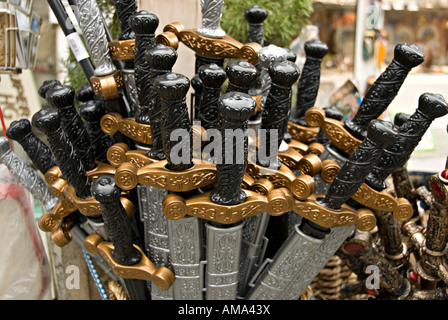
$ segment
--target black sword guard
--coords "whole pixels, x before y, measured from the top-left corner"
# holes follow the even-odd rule
[[[186,170],[192,167],[192,128],[186,103],[186,95],[190,86],[190,82],[188,78],[180,74],[174,73],[167,73],[156,78],[154,82],[154,89],[158,94],[161,100],[161,108],[162,112],[161,123],[161,132],[164,151],[167,162],[167,169],[178,171]],[[182,153],[182,159],[187,157],[186,161],[182,160],[181,163],[175,163],[178,161],[173,161],[171,153],[172,149],[177,145],[184,152],[188,152],[187,156]],[[174,130],[185,130],[181,142],[174,141],[170,138]]]
[[[104,109],[102,101],[98,100],[89,100],[79,105],[79,108],[78,108],[80,116],[85,120],[84,123],[88,133],[90,140],[92,144],[91,151],[93,155],[95,160],[105,163],[108,163],[107,156],[107,151],[113,144],[112,138],[103,131],[100,125],[101,119],[106,113],[106,110]]]
[[[384,149],[396,142],[398,136],[397,129],[389,122],[378,120],[373,120],[369,125],[367,129],[367,136],[358,148],[350,156],[339,171],[334,180],[330,186],[327,194],[323,200],[321,200],[321,204],[328,208],[335,210],[339,209],[341,205],[350,199],[352,195],[356,192],[363,183],[368,174],[379,159]]]
[[[121,189],[117,187],[114,181],[114,176],[110,175],[104,175],[99,177],[92,182],[91,191],[92,196],[101,204],[102,210],[102,217],[104,221],[104,225],[114,247],[112,251],[112,257],[121,264],[126,265],[134,265],[141,261],[141,252],[134,247],[133,242],[132,230],[130,221],[120,199],[121,193]]]
[[[306,59],[298,85],[297,98],[293,122],[303,126],[307,126],[306,122],[304,119],[305,114],[308,109],[314,106],[317,96],[320,84],[321,68],[322,60],[328,52],[328,48],[327,45],[319,40],[305,42],[304,48],[306,55]]]
[[[170,73],[178,57],[176,50],[171,47],[161,44],[157,44],[146,51],[145,57],[149,70],[150,76],[148,86],[149,86],[148,93],[148,114],[151,127],[152,147],[148,152],[148,156],[155,159],[161,160],[165,159],[165,155],[163,151],[163,147],[160,124],[162,115],[161,108],[160,97],[154,89],[154,82],[155,78],[164,74]]]
[[[399,167],[404,165],[411,155],[425,133],[435,119],[443,116],[448,113],[448,105],[442,96],[438,94],[425,93],[420,96],[419,101],[419,105],[417,109],[398,129],[398,138],[396,142],[385,149],[377,164],[375,164],[366,179],[366,183],[371,187],[379,191],[386,189],[386,185],[384,181],[393,171]]]
[[[277,130],[277,152],[284,138],[287,128],[291,108],[292,86],[298,79],[300,75],[299,69],[295,63],[286,60],[284,61],[273,62],[269,68],[269,73],[271,80],[271,87],[262,112],[262,120],[261,129],[266,130],[266,141],[260,141],[259,149],[264,150],[261,154],[265,155],[269,158],[272,151],[270,142],[271,138],[272,130]],[[260,162],[261,166],[269,167],[269,164]]]
[[[144,10],[141,10],[131,16],[129,22],[131,27],[135,34],[135,56],[134,60],[135,68],[135,80],[137,89],[137,93],[139,101],[139,105],[136,111],[135,119],[137,123],[150,124],[150,118],[149,120],[148,110],[150,83],[150,72],[148,64],[145,58],[145,54],[146,50],[156,45],[155,38],[155,32],[159,24],[159,20],[157,16]]]
[[[78,197],[82,199],[86,199],[91,197],[90,190],[90,182],[85,169],[78,155],[75,151],[71,143],[61,125],[61,120],[58,111],[52,107],[47,109],[43,109],[34,114],[32,118],[32,125],[46,135],[56,162],[58,165],[65,179],[74,189]]]
[[[196,119],[200,121],[203,128],[206,129],[217,129],[219,121],[218,110],[218,103],[221,93],[221,88],[227,78],[226,74],[223,68],[215,64],[201,66],[198,70],[198,75],[202,84],[202,93]]]
[[[421,64],[424,60],[424,56],[419,50],[417,46],[401,43],[395,46],[394,53],[394,58],[390,64],[382,74],[377,79],[367,92],[357,112],[353,118],[345,123],[347,130],[355,137],[362,140],[366,134],[366,129],[371,120],[378,118],[387,108],[396,96],[411,69]]]
[[[138,6],[136,0],[114,0],[116,11],[118,18],[121,31],[117,38],[119,40],[130,40],[135,38],[135,34],[129,24],[129,20],[132,15],[137,11]]]
[[[45,144],[33,133],[31,124],[29,120],[24,118],[24,119],[17,120],[12,122],[6,132],[5,131],[6,136],[12,140],[17,141],[23,148],[29,157],[32,162],[43,175],[51,168],[57,165],[54,158],[50,148]]]
[[[247,129],[249,117],[254,113],[256,105],[255,100],[248,94],[237,92],[230,92],[223,95],[219,100],[218,109],[220,120],[220,128],[222,136],[222,148],[221,157],[216,165],[217,173],[217,182],[218,188],[210,193],[210,200],[215,203],[225,205],[235,205],[243,202],[246,198],[246,193],[241,189],[242,181],[246,171],[248,151],[248,139],[247,135],[241,135],[236,137],[235,142],[233,135],[226,134],[226,130],[242,130],[244,133]],[[231,151],[233,156],[230,160],[227,158]],[[228,150],[230,145],[233,150]]]
[[[229,92],[235,91],[248,94],[251,84],[255,78],[257,73],[255,66],[248,62],[244,60],[230,60],[225,69],[228,80],[228,86],[226,90],[227,94]]]
[[[73,147],[81,160],[86,171],[90,171],[97,167],[97,165],[94,160],[91,150],[91,141],[83,122],[74,105],[75,97],[75,89],[69,86],[64,86],[60,87],[56,87],[48,91],[46,95],[48,101],[52,107],[57,109],[59,113],[62,127],[73,146]]]

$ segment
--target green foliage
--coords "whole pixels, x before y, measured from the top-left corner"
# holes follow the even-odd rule
[[[311,0],[253,0],[249,1],[245,0],[225,0],[221,26],[228,34],[240,42],[245,43],[249,26],[244,16],[244,11],[248,8],[257,5],[268,11],[268,17],[264,23],[264,33],[265,45],[272,44],[283,47],[289,47],[290,43],[299,35],[302,29],[307,23],[313,9]]]

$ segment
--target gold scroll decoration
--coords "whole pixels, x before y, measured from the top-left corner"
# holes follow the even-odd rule
[[[135,56],[135,39],[130,39],[128,40],[116,40],[109,42],[109,47],[111,55],[114,60],[126,61],[127,60],[134,60]]]
[[[258,60],[258,53],[262,47],[260,44],[253,42],[254,43],[243,44],[226,34],[223,38],[212,38],[204,36],[198,33],[196,29],[186,30],[182,24],[178,22],[174,22],[165,26],[162,33],[156,36],[156,42],[177,49],[179,45],[179,42],[181,42],[198,54],[207,57],[230,59],[240,59],[245,60],[252,64],[256,64]]]
[[[343,123],[337,120],[329,118],[326,118],[324,110],[320,108],[316,107],[312,107],[306,112],[305,116],[305,120],[310,127],[320,127],[328,138],[330,139],[334,146],[343,151],[349,155],[351,154],[358,148],[362,141],[352,136],[344,127]]]
[[[91,81],[93,89],[95,94],[101,96],[106,100],[110,100],[118,98],[122,89],[124,88],[124,83],[122,73],[121,71],[117,71],[112,74],[107,76],[100,77],[94,76],[91,77]]]
[[[297,200],[296,199],[292,210],[304,218],[309,220],[325,228],[330,228],[354,225],[361,231],[371,231],[376,225],[376,216],[368,209],[358,209],[356,210],[345,204],[342,205],[340,209],[336,210],[324,207],[316,200],[325,195],[315,194],[304,201]]]
[[[379,192],[375,190],[366,184],[364,182],[359,189],[355,193],[351,198],[357,202],[367,207],[376,210],[383,211],[388,211],[392,212],[395,219],[401,222],[406,221],[412,217],[413,211],[412,206],[407,199],[403,198],[396,198],[391,195],[385,190]]]
[[[239,204],[229,206],[213,203],[210,199],[210,195],[211,191],[185,199],[179,195],[175,194],[170,194],[165,197],[163,201],[163,211],[166,218],[170,220],[177,220],[182,218],[187,215],[223,224],[231,224],[256,215],[266,212],[274,216],[278,216],[290,211],[294,203],[293,197],[290,191],[286,188],[281,188],[270,191],[266,196],[253,191],[243,189],[247,196],[246,200]]]
[[[298,124],[296,124],[291,121],[289,121],[287,125],[287,131],[292,137],[294,139],[301,142],[308,143],[314,142],[316,138],[319,131],[319,129],[318,128],[302,126]]]
[[[136,279],[150,281],[162,290],[168,290],[175,281],[174,273],[166,267],[156,267],[143,252],[140,247],[134,244],[134,247],[141,253],[141,259],[136,265],[124,265],[119,263],[113,258],[112,253],[114,247],[112,243],[104,241],[98,234],[91,234],[85,239],[83,244],[85,249],[91,254],[96,255],[101,255],[108,263],[117,276],[126,279]]]

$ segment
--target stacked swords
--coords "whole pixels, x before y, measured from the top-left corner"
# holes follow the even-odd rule
[[[439,94],[423,93],[414,114],[397,117],[393,123],[378,119],[396,96],[410,71],[423,62],[424,57],[413,44],[397,44],[393,61],[370,88],[354,118],[344,123],[337,111],[315,106],[321,74],[320,65],[328,49],[321,41],[310,41],[305,44],[307,59],[302,71],[295,65],[295,56],[288,49],[263,44],[263,25],[269,14],[259,6],[248,8],[244,14],[250,26],[246,44],[231,38],[220,26],[223,0],[202,0],[203,25],[197,29],[187,29],[179,22],[169,24],[156,36],[159,20],[156,14],[137,10],[136,0],[114,0],[122,31],[116,40],[110,40],[96,0],[78,0],[79,22],[86,45],[70,30],[64,28],[70,45],[85,73],[89,84],[78,91],[56,81],[45,82],[38,92],[51,106],[33,115],[31,123],[24,119],[11,124],[5,136],[20,143],[29,156],[37,172],[14,154],[5,138],[2,142],[0,158],[42,204],[45,212],[39,223],[40,229],[51,233],[54,243],[62,247],[74,238],[98,264],[120,284],[128,298],[152,300],[298,300],[312,285],[313,281],[334,255],[342,259],[359,281],[344,286],[344,299],[367,291],[371,297],[390,299],[446,299],[448,276],[446,256],[448,221],[446,216],[448,168],[430,178],[428,187],[414,188],[405,164],[432,121],[448,114],[448,105]],[[195,76],[191,79],[174,72],[180,42],[196,53]],[[60,23],[66,24],[67,14],[60,0],[47,0]],[[374,291],[367,285],[373,265],[378,271]],[[32,131],[38,130],[47,137],[44,144]],[[293,87],[297,84],[297,104],[292,106]],[[186,98],[191,87],[194,92],[192,102]]]

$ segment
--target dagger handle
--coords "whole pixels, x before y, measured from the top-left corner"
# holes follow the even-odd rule
[[[62,127],[73,146],[73,147],[81,160],[86,171],[93,170],[97,165],[94,161],[91,151],[91,141],[83,122],[74,105],[75,95],[75,89],[69,86],[62,86],[60,87],[56,87],[48,91],[46,95],[48,101],[53,108],[57,109],[60,116]]]
[[[37,172],[10,149],[9,141],[4,137],[0,137],[0,162],[6,166],[10,172],[33,196],[37,200],[41,202],[44,206],[46,211],[50,212],[54,207],[58,201],[58,199],[51,195],[47,184]]]
[[[116,11],[118,18],[121,31],[117,38],[119,40],[128,40],[136,38],[134,32],[129,24],[129,19],[137,10],[137,4],[136,0],[114,0],[115,4]]]
[[[262,67],[260,76],[261,80],[261,92],[264,100],[266,98],[270,89],[271,84],[271,80],[269,74],[269,68],[271,64],[275,61],[285,61],[287,57],[287,52],[282,48],[271,44],[260,49],[258,56],[261,67]]]
[[[161,126],[162,111],[159,94],[154,90],[154,82],[156,77],[166,74],[171,72],[174,65],[177,60],[178,54],[174,48],[161,44],[157,44],[153,47],[149,48],[146,52],[145,59],[149,69],[148,114],[151,127],[152,147],[148,152],[149,157],[161,160],[165,159],[165,155],[163,151],[163,146],[160,126]]]
[[[70,185],[72,185],[78,197],[84,199],[90,198],[90,183],[84,167],[78,155],[75,151],[70,141],[60,124],[60,117],[58,111],[53,108],[43,109],[32,116],[32,125],[46,135],[50,144],[50,148],[59,167],[64,177]]]
[[[17,141],[23,148],[29,157],[32,162],[38,169],[44,175],[48,170],[56,165],[53,155],[47,145],[42,142],[32,131],[31,123],[28,119],[24,118],[19,120],[13,121],[10,125],[5,134],[9,139]]]
[[[264,22],[268,16],[268,11],[265,9],[257,5],[255,5],[245,10],[245,18],[248,22],[249,26],[246,43],[250,43],[254,42],[260,44],[263,48],[264,44]],[[257,73],[255,78],[251,85],[249,93],[252,95],[256,95],[261,94],[262,84],[262,66],[260,62],[256,62],[255,66]]]
[[[96,67],[94,73],[95,76],[100,77],[110,75],[117,71],[110,54],[108,43],[108,39],[100,8],[95,0],[78,0],[79,18],[80,16],[79,24],[87,46]]]
[[[230,92],[223,95],[219,100],[218,109],[220,120],[220,128],[222,140],[222,147],[220,155],[217,155],[217,180],[218,188],[211,193],[210,198],[212,202],[224,205],[233,205],[238,204],[244,201],[246,197],[245,193],[241,188],[242,180],[246,171],[248,150],[248,142],[247,131],[249,118],[254,112],[256,105],[255,100],[247,94],[236,92]]]
[[[186,95],[190,86],[190,82],[188,78],[180,74],[174,73],[167,73],[156,78],[154,82],[154,88],[160,97],[162,113],[161,122],[161,133],[165,156],[168,163],[167,168],[171,170],[180,171],[188,169],[192,166],[192,128],[189,117],[188,108],[186,104]],[[182,153],[182,159],[178,158],[179,153],[173,157],[172,150],[174,147],[179,148]],[[177,133],[181,133],[181,141],[172,138],[171,135]]]
[[[387,108],[392,101],[396,96],[411,69],[419,65],[424,61],[424,57],[422,53],[418,51],[418,46],[401,43],[395,46],[393,60],[383,73],[381,74],[367,92],[358,110],[353,119],[346,122],[345,126],[357,139],[364,139],[366,129],[370,121],[379,117]]]
[[[135,118],[138,123],[150,124],[150,121],[148,113],[148,107],[150,92],[150,72],[148,64],[145,58],[145,54],[146,50],[156,45],[155,40],[155,32],[159,24],[159,20],[157,16],[144,10],[141,10],[130,17],[130,26],[135,34],[135,51],[134,49],[135,56],[134,60],[135,66],[135,80],[137,89],[137,93],[139,101],[139,105],[137,109]]]
[[[247,39],[247,43],[255,42],[264,47],[264,39],[263,35],[264,29],[264,22],[268,17],[268,11],[265,9],[257,5],[255,5],[245,10],[245,19],[249,22],[249,27]]]
[[[131,224],[126,212],[121,203],[120,198],[121,190],[116,186],[113,175],[104,175],[99,177],[92,182],[91,191],[93,197],[101,204],[102,210],[102,217],[104,221],[105,229],[114,247],[112,251],[112,257],[121,264],[126,265],[134,265],[141,261],[141,255],[137,248],[135,248],[133,244],[132,229]]]
[[[216,64],[208,64],[210,65],[205,65],[199,68],[198,73],[200,79],[202,83],[202,92],[197,118],[201,123],[202,127],[206,129],[214,129],[218,128],[219,117],[218,116],[218,103],[221,92],[221,88],[227,77],[225,71],[221,67]]]
[[[405,164],[427,130],[435,119],[443,116],[448,113],[448,105],[441,95],[426,93],[420,96],[419,101],[419,105],[417,109],[398,129],[398,138],[396,142],[385,149],[378,163],[374,165],[366,180],[369,185],[377,190],[384,190],[386,187],[384,180],[397,168]]]
[[[248,93],[251,84],[255,78],[257,73],[256,69],[253,65],[248,62],[244,60],[230,60],[225,69],[226,74],[228,78],[228,86],[225,93],[235,91],[243,93]]]
[[[58,86],[62,86],[62,84],[57,80],[47,80],[43,82],[42,86],[38,89],[38,93],[41,98],[46,99],[46,95],[48,91]]]
[[[295,121],[301,125],[306,125],[306,121],[304,119],[305,114],[308,109],[314,106],[317,96],[320,84],[321,68],[322,60],[328,52],[328,48],[327,45],[319,40],[305,42],[304,48],[306,55],[306,60],[302,72],[302,76],[298,84],[297,101],[294,117]]]
[[[78,108],[80,116],[84,119],[84,123],[89,136],[90,140],[92,144],[91,149],[95,159],[99,161],[104,163],[108,163],[107,156],[107,151],[113,144],[112,138],[103,131],[100,124],[102,117],[106,114],[106,110],[105,110],[101,101],[97,100],[89,100],[79,105],[79,108]]]
[[[339,209],[343,203],[350,199],[353,194],[357,191],[376,162],[379,158],[384,149],[394,143],[397,139],[398,134],[396,130],[390,122],[379,120],[373,120],[369,125],[367,129],[367,136],[358,148],[350,156],[342,167],[329,187],[328,193],[321,202],[322,205],[335,210]]]
[[[282,61],[277,61],[272,63],[269,69],[269,74],[272,82],[271,87],[262,112],[262,121],[261,128],[266,130],[266,141],[261,141],[259,148],[267,151],[260,153],[267,156],[271,154],[271,137],[272,131],[277,131],[277,142],[276,146],[278,150],[284,138],[287,128],[291,107],[292,86],[298,79],[300,75],[300,72],[296,64],[286,60]]]

